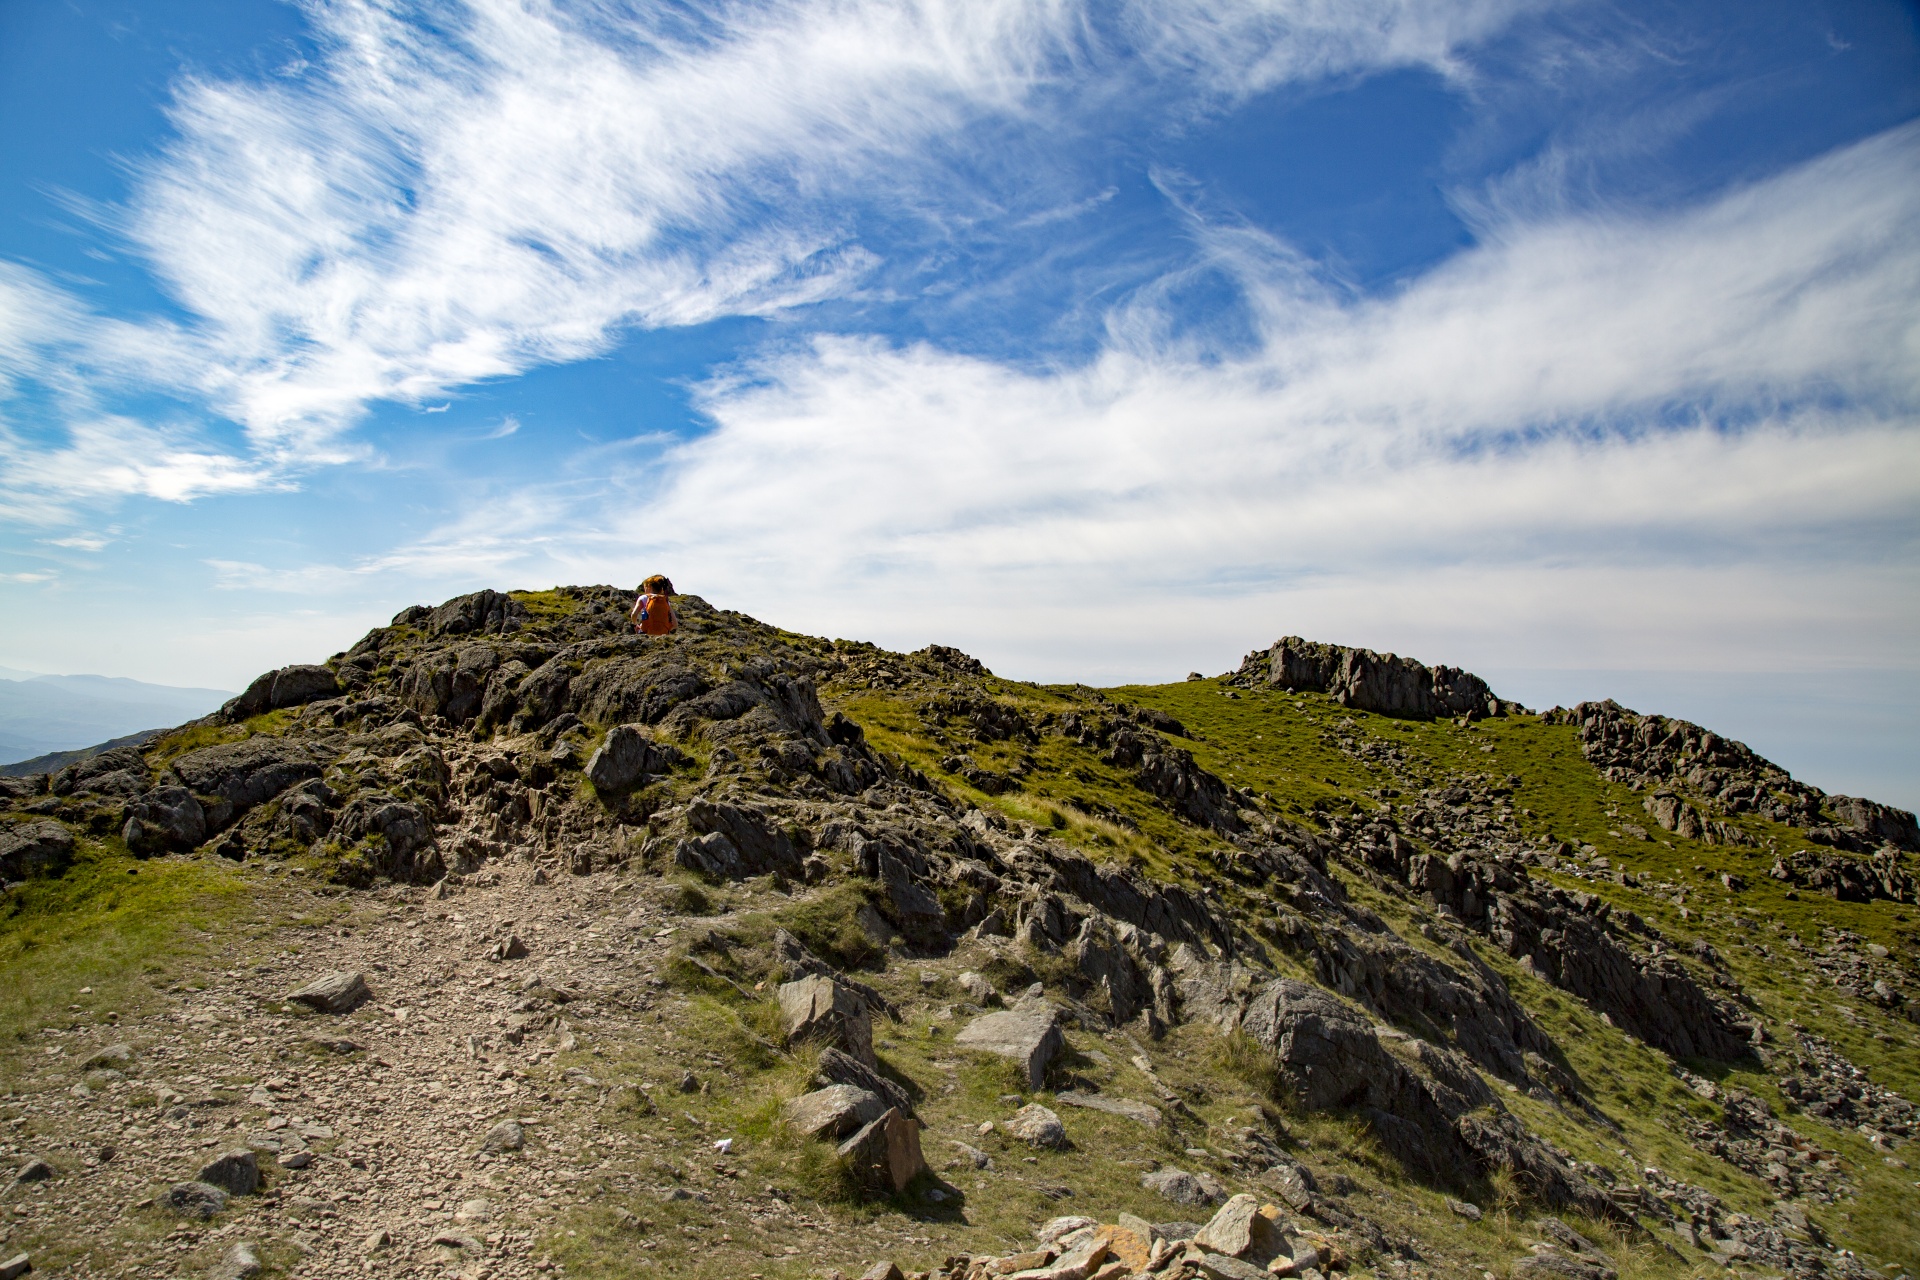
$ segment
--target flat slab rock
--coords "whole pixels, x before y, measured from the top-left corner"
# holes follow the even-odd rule
[[[788,1120],[796,1132],[811,1138],[841,1138],[878,1119],[888,1110],[888,1103],[875,1093],[850,1085],[831,1085],[793,1099],[785,1107]]]
[[[954,1043],[961,1048],[993,1054],[1012,1060],[1021,1070],[1030,1089],[1043,1087],[1046,1067],[1064,1049],[1064,1039],[1058,1025],[1057,1014],[1050,1008],[1023,1005],[1014,1009],[988,1014],[974,1020],[955,1037]]]
[[[1094,1110],[1127,1118],[1150,1128],[1158,1128],[1164,1117],[1158,1109],[1144,1102],[1130,1099],[1110,1098],[1101,1095],[1069,1090],[1056,1095],[1056,1100],[1065,1105]]]
[[[339,1014],[352,1011],[372,995],[363,974],[357,971],[333,971],[313,980],[288,994],[286,1000],[308,1006],[317,1012]]]

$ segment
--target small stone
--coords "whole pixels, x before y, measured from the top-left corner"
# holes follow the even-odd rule
[[[986,1152],[968,1144],[956,1141],[951,1144],[957,1151],[956,1158],[948,1163],[948,1168],[964,1168],[969,1167],[979,1170],[991,1170],[995,1167],[991,1156]]]
[[[280,1168],[291,1170],[301,1170],[311,1166],[314,1158],[312,1152],[305,1150],[285,1151],[276,1156],[276,1162]]]
[[[1036,1103],[1022,1108],[1003,1125],[1008,1133],[1032,1146],[1054,1149],[1064,1148],[1067,1144],[1067,1135],[1059,1116],[1050,1109]]]
[[[32,1158],[22,1165],[16,1174],[14,1181],[17,1186],[50,1180],[57,1176],[57,1170],[44,1159]]]
[[[134,1052],[130,1045],[125,1043],[116,1043],[98,1050],[81,1062],[81,1068],[84,1072],[99,1069],[115,1069],[124,1070],[132,1064],[134,1057]]]
[[[1483,1213],[1479,1207],[1470,1203],[1448,1198],[1446,1202],[1447,1208],[1458,1216],[1471,1221],[1482,1221]]]
[[[699,1092],[700,1088],[700,1082],[690,1070],[684,1073],[677,1086],[681,1093],[689,1094]]]
[[[0,1262],[0,1280],[15,1280],[33,1270],[29,1254],[22,1252]]]
[[[861,1276],[859,1280],[905,1280],[904,1274],[892,1261],[883,1261],[876,1263]]]
[[[369,1254],[380,1252],[391,1246],[392,1238],[389,1232],[383,1229],[372,1233],[362,1242],[362,1252]]]
[[[209,1219],[225,1209],[227,1202],[227,1193],[219,1187],[196,1181],[178,1183],[156,1199],[158,1206],[182,1217]]]
[[[492,1215],[492,1207],[486,1199],[473,1199],[462,1203],[455,1213],[455,1221],[488,1221]]]
[[[243,1241],[231,1246],[218,1264],[209,1272],[210,1280],[246,1280],[261,1273],[262,1265],[254,1245]]]
[[[518,936],[511,936],[495,944],[489,953],[489,958],[497,962],[525,958],[529,953],[527,946]]]
[[[985,1007],[997,1003],[999,999],[999,994],[991,982],[978,972],[966,971],[959,975],[957,982],[960,987],[975,1004]]]
[[[288,1001],[305,1005],[317,1012],[333,1014],[341,1014],[349,1012],[370,997],[371,993],[362,974],[356,971],[334,971],[317,978],[292,992],[286,997]]]
[[[484,1251],[484,1245],[475,1237],[462,1233],[447,1231],[435,1235],[431,1241],[433,1245],[457,1249],[467,1252],[479,1253]]]
[[[523,1126],[515,1120],[507,1119],[499,1122],[490,1129],[483,1140],[481,1151],[491,1154],[499,1154],[523,1149],[525,1142],[525,1132]]]
[[[259,1190],[260,1176],[256,1155],[250,1148],[237,1148],[222,1153],[203,1167],[196,1176],[198,1182],[218,1187],[233,1195],[247,1195]]]

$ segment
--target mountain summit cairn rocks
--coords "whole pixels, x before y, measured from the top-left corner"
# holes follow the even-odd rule
[[[372,995],[363,975],[356,971],[333,971],[313,980],[288,994],[286,1000],[305,1005],[319,1013],[342,1014],[351,1012]]]
[[[858,993],[829,976],[813,974],[782,984],[777,992],[783,1025],[789,1044],[812,1040],[840,1048],[868,1067],[878,1066],[872,1044],[871,1025],[866,1003]]]
[[[1016,1064],[1030,1088],[1037,1090],[1044,1086],[1046,1067],[1061,1053],[1065,1043],[1059,1024],[1057,1011],[1041,998],[1022,999],[1013,1009],[983,1015],[972,1022],[956,1036],[954,1043],[959,1047],[1004,1057]]]

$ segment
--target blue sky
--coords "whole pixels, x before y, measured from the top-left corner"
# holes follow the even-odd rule
[[[1282,633],[1355,643],[1469,667],[1532,703],[1612,695],[1741,735],[1821,786],[1920,803],[1920,36],[1909,4],[1530,2],[1526,0],[785,0],[779,3],[388,4],[69,0],[0,9],[0,665],[235,688],[260,668],[329,654],[407,604],[482,587],[635,580],[647,572],[789,627],[904,646],[956,643],[1010,676],[1114,682],[1221,670]]]

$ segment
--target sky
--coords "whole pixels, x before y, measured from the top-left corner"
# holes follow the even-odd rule
[[[1609,696],[1737,736],[1826,789],[1920,806],[1920,30],[1910,3],[1303,0],[712,0],[703,3],[45,0],[0,10],[0,666],[218,688],[337,651],[405,606],[470,591],[673,577],[678,588],[792,629],[907,648],[953,643],[1012,678],[1109,684],[1221,672],[1283,634],[1370,647],[1471,669],[1530,706]]]

